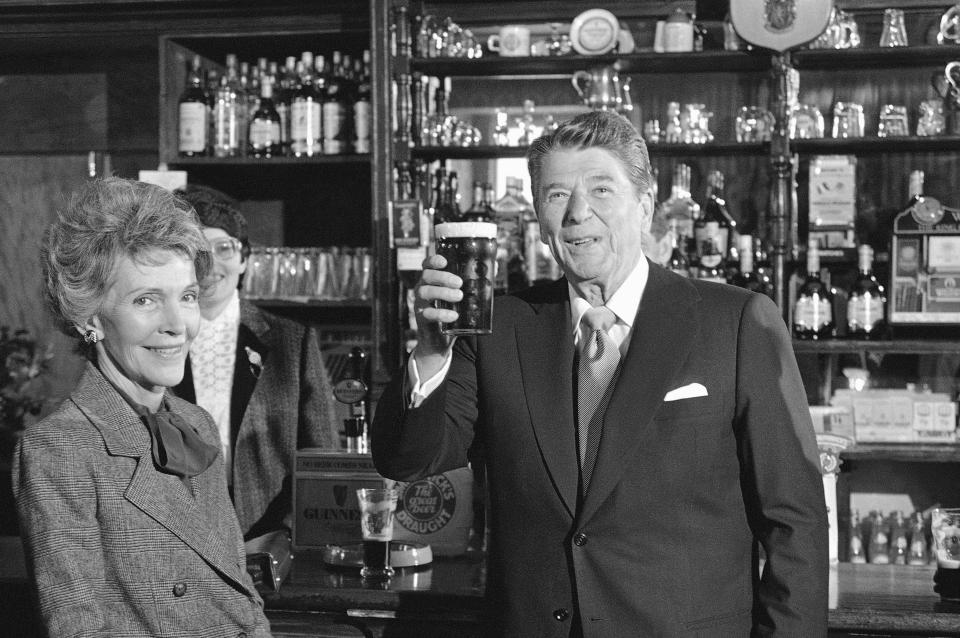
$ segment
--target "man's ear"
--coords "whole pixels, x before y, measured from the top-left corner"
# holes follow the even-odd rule
[[[641,198],[638,205],[642,223],[642,231],[645,233],[650,233],[655,204],[652,190],[647,190]]]

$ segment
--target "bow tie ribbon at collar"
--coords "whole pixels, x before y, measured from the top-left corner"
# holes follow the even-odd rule
[[[217,447],[203,441],[198,432],[179,415],[169,410],[161,410],[155,413],[151,413],[141,406],[136,406],[136,410],[150,431],[151,437],[151,449],[153,460],[158,470],[184,478],[200,475],[213,463],[219,451]]]

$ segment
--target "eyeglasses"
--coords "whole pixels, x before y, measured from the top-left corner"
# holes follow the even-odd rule
[[[240,252],[242,245],[240,241],[234,238],[228,237],[215,240],[209,243],[211,251],[215,258],[223,261],[231,259]]]

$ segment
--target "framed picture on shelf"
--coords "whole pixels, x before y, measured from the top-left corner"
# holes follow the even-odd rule
[[[389,203],[390,212],[389,217],[390,225],[391,247],[398,248],[413,248],[421,246],[421,226],[422,204],[419,200],[396,200]]]

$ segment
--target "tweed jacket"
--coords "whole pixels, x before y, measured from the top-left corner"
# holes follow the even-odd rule
[[[573,333],[566,279],[495,300],[493,335],[457,339],[450,368],[442,384],[414,409],[399,375],[379,400],[372,431],[373,459],[380,473],[405,481],[464,465],[471,445],[483,445],[489,483],[491,534],[487,567],[490,635],[528,638],[739,637],[769,635],[813,638],[826,635],[828,577],[827,520],[817,447],[796,362],[782,317],[770,299],[732,286],[687,280],[653,264],[632,329],[628,348],[602,417],[603,431],[594,468],[585,490],[579,476],[576,436]],[[758,566],[758,546],[767,552],[762,578]]]
[[[76,388],[53,414],[26,429],[14,453],[13,482],[28,567],[38,596],[41,616],[50,637],[119,636],[218,638],[271,635],[262,602],[246,570],[242,536],[227,491],[221,454],[205,472],[189,480],[189,489],[178,477],[157,471],[152,461],[149,431],[134,411],[92,363],[88,364]],[[211,417],[198,407],[168,395],[171,409],[193,424],[207,443],[216,444],[218,439]]]
[[[339,434],[334,414],[332,389],[321,356],[315,330],[297,322],[263,311],[250,302],[240,299],[240,318],[231,401],[231,436],[233,444],[232,495],[244,538],[249,539],[289,525],[292,505],[292,477],[296,450],[305,447],[339,447]],[[192,402],[197,401],[189,357],[183,381],[174,388],[174,394]]]

